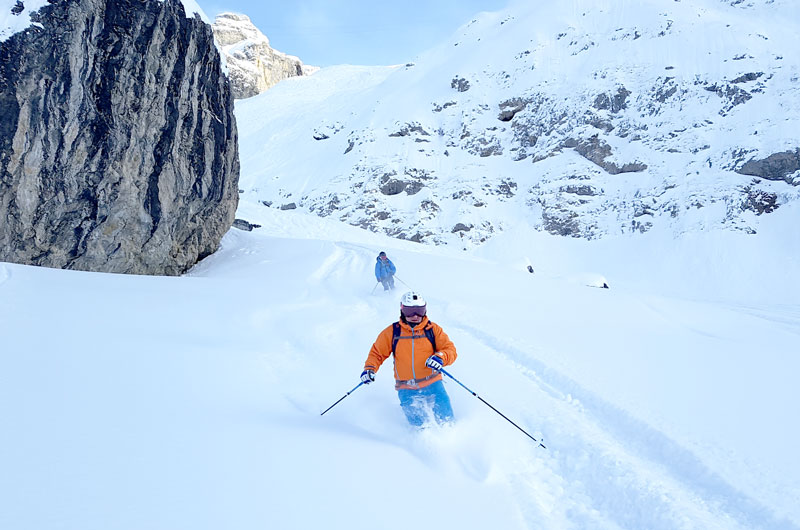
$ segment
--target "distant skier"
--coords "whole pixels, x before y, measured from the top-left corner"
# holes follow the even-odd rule
[[[453,363],[458,358],[455,346],[440,326],[430,321],[426,315],[426,302],[420,294],[412,291],[403,295],[400,307],[401,311],[400,320],[387,327],[381,332],[372,346],[361,375],[361,381],[366,384],[373,382],[377,371],[385,360],[394,353],[394,367],[395,385],[403,411],[411,425],[422,426],[428,418],[428,410],[432,410],[435,420],[439,423],[451,422],[453,418],[452,407],[439,370]]]
[[[385,291],[395,288],[394,281],[394,275],[396,272],[396,268],[392,262],[388,258],[385,252],[381,251],[376,259],[375,272],[375,276],[378,282],[380,282],[383,286]]]

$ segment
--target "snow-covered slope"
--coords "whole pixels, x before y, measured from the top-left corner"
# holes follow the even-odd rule
[[[480,14],[442,45],[393,70],[324,69],[312,79],[288,80],[259,97],[237,104],[243,157],[241,186],[247,198],[285,207],[291,205],[404,239],[470,247],[522,223],[537,230],[592,239],[662,227],[676,234],[716,228],[758,232],[762,217],[798,199],[800,160],[800,83],[800,58],[796,51],[796,36],[800,31],[800,8],[792,1],[649,0],[635,3],[580,0],[574,2],[516,3],[503,12]]]
[[[0,527],[18,530],[347,528],[364,524],[384,529],[408,529],[407,507],[413,509],[416,528],[588,529],[800,529],[796,411],[800,307],[755,299],[711,304],[700,290],[695,301],[657,295],[645,287],[632,288],[611,269],[586,271],[619,277],[610,290],[587,287],[579,274],[528,273],[495,239],[495,260],[394,240],[300,212],[284,212],[244,203],[240,212],[263,226],[252,232],[230,231],[220,250],[181,279],[85,273],[0,264],[0,418],[4,418],[0,460]],[[459,421],[451,428],[411,432],[400,411],[389,366],[380,370],[375,384],[357,389],[322,418],[319,413],[355,387],[369,347],[380,330],[397,317],[399,292],[370,294],[377,251],[386,250],[398,266],[398,279],[428,296],[430,316],[448,331],[460,354],[450,373],[545,444],[544,450],[451,380],[445,382]],[[558,246],[566,239],[542,235],[563,258],[592,253],[586,241],[573,248]],[[749,262],[728,268],[729,278],[747,277]],[[711,233],[705,243],[722,248],[721,233]],[[616,253],[617,267],[636,256]]]

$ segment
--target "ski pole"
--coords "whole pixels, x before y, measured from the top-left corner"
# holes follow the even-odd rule
[[[394,277],[399,281],[404,284],[404,285],[410,289],[413,289],[396,275]]]
[[[376,289],[377,285],[381,282],[379,281],[378,281],[373,288],[371,292],[371,294],[373,294],[375,289]]]
[[[362,380],[356,387],[355,387],[350,391],[348,392],[343,396],[324,411],[320,414],[323,415],[331,409],[348,396],[358,388],[364,384]]]
[[[476,397],[481,401],[488,406],[497,413],[535,442],[539,443],[539,446],[546,449],[544,445],[511,420],[482,398],[463,384],[457,379],[450,374],[444,369],[440,369],[439,371],[452,379],[462,387]]]

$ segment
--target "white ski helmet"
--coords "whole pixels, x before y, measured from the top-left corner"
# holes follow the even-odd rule
[[[401,302],[401,313],[405,318],[409,318],[413,316],[424,317],[427,311],[425,299],[418,293],[413,291],[410,291],[403,295]]]
[[[402,296],[401,302],[401,306],[412,307],[425,306],[426,302],[422,296],[422,295],[414,291],[409,291]]]
[[[408,291],[400,300],[400,312],[405,318],[409,318],[413,316],[424,317],[428,310],[428,308],[422,295],[415,291]]]

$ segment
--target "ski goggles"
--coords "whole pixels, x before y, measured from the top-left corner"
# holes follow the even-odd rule
[[[407,318],[414,316],[424,317],[426,314],[426,305],[421,306],[401,306],[401,313]]]

